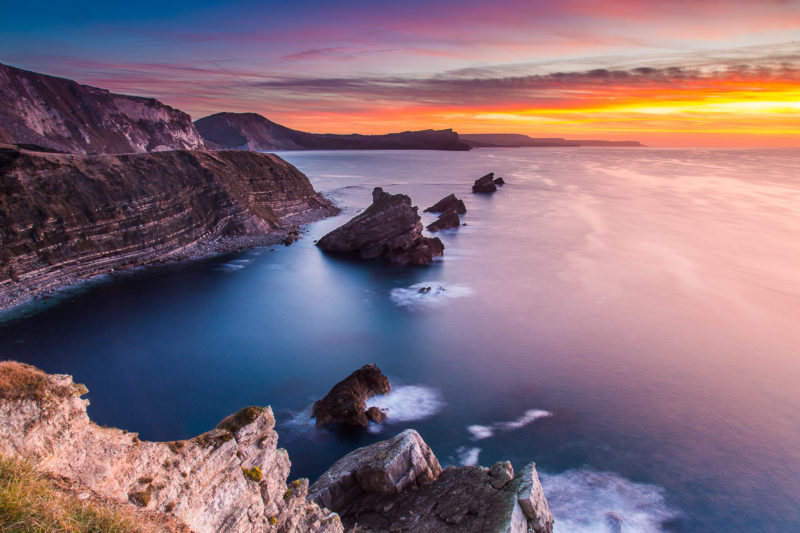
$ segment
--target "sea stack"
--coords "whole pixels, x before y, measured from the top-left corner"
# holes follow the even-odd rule
[[[388,379],[375,364],[367,364],[334,386],[326,396],[314,404],[311,416],[316,417],[316,427],[323,427],[330,424],[340,424],[361,427],[367,427],[370,421],[381,423],[386,417],[382,411],[374,407],[367,409],[365,401],[375,395],[388,393],[390,389],[390,384]]]
[[[466,208],[463,201],[456,198],[455,194],[450,194],[432,206],[426,209],[425,212],[441,213],[437,220],[427,226],[428,231],[434,232],[455,228],[461,225],[459,214],[466,214]]]
[[[377,186],[373,191],[373,203],[366,210],[343,225],[327,234],[318,241],[317,245],[326,252],[353,255],[365,260],[382,258],[392,263],[418,265],[432,263],[435,257],[443,255],[444,246],[438,238],[423,237],[421,218],[407,195],[387,193]]]
[[[472,188],[473,193],[489,193],[497,191],[497,184],[495,180],[494,174],[493,172],[485,175],[475,180],[474,184]]]

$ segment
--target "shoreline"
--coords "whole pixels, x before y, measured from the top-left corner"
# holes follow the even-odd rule
[[[27,285],[22,279],[0,293],[0,322],[12,318],[12,314],[37,301],[58,297],[62,293],[80,288],[111,274],[122,274],[162,266],[199,261],[230,253],[282,244],[288,246],[301,238],[307,225],[335,215],[342,209],[329,200],[335,211],[331,211],[330,207],[322,206],[306,212],[288,217],[282,228],[270,233],[259,235],[225,236],[206,241],[201,240],[162,254],[156,253],[151,259],[137,260],[122,256],[105,260],[94,269],[91,264],[83,265],[79,273],[64,273],[46,281]]]

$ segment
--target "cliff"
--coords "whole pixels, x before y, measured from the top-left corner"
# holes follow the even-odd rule
[[[136,434],[113,428],[98,427],[86,415],[87,400],[79,398],[88,391],[66,375],[49,375],[27,365],[0,361],[0,456],[33,462],[39,471],[68,480],[79,490],[113,500],[129,502],[143,511],[156,511],[173,517],[197,532],[221,531],[247,533],[258,531],[340,533],[344,530],[338,516],[306,500],[308,480],[301,479],[286,485],[291,464],[285,450],[278,448],[271,408],[248,407],[222,420],[215,429],[186,441],[164,442],[141,441]]]
[[[373,149],[419,149],[442,150],[470,150],[469,146],[459,140],[459,135],[451,130],[432,130],[412,131],[379,135],[364,135],[314,134],[291,129],[271,121],[260,115],[253,113],[218,113],[195,121],[197,129],[210,147],[226,149],[263,151],[280,150],[340,150]]]
[[[189,115],[153,99],[116,94],[103,89],[82,85],[70,80],[36,73],[0,64],[0,131],[0,142],[28,144],[61,151],[79,153],[131,153],[178,149],[205,149],[205,143],[195,128]]]
[[[142,154],[92,156],[33,152],[0,146],[0,307],[26,300],[40,293],[118,268],[281,241],[295,237],[299,225],[338,212],[330,202],[316,193],[305,175],[276,155],[247,152],[176,151]]]

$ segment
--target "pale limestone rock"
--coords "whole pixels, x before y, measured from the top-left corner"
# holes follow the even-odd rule
[[[38,384],[36,388],[16,394],[8,389],[0,391],[0,455],[31,460],[41,471],[75,480],[101,496],[172,515],[198,533],[215,531],[236,532],[268,531],[338,533],[343,531],[339,517],[305,499],[306,481],[301,480],[287,488],[286,481],[291,466],[287,453],[278,447],[271,408],[249,407],[222,421],[217,428],[192,439],[167,443],[140,441],[135,434],[112,428],[101,428],[89,420],[85,409],[89,401],[79,398],[87,389],[73,383],[70,376],[45,374],[32,367],[11,362],[0,362],[0,384],[7,385],[9,376],[24,376],[27,381]]]
[[[535,533],[551,533],[554,521],[548,504],[544,496],[543,490],[535,467],[535,463],[531,462],[523,469],[520,487],[518,491],[518,500],[519,504],[529,521]]]

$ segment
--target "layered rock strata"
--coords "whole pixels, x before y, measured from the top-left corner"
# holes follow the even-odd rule
[[[339,212],[328,200],[316,193],[305,175],[276,155],[245,152],[176,151],[142,154],[88,156],[33,152],[0,146],[0,307],[24,301],[43,292],[116,269],[288,240],[296,237],[299,225]]]
[[[431,263],[435,257],[443,255],[444,246],[438,238],[422,237],[422,223],[416,207],[412,206],[411,199],[407,195],[386,193],[379,186],[373,190],[373,203],[363,212],[319,240],[317,245],[327,252],[354,255],[365,260],[383,258],[393,263],[419,265]]]
[[[219,113],[196,120],[195,125],[209,146],[225,149],[267,151],[276,150],[288,150],[401,149],[460,150],[470,150],[469,146],[461,141],[458,134],[451,130],[427,130],[392,133],[383,135],[335,134],[315,134],[292,129],[273,122],[262,116],[255,113]]]
[[[312,485],[309,491],[309,499],[338,513],[346,527],[356,527],[360,531],[379,531],[427,533],[552,533],[553,518],[546,501],[533,462],[527,465],[520,476],[515,476],[510,462],[500,462],[488,468],[478,466],[450,467],[442,471],[437,459],[415,430],[407,430],[395,437],[354,451],[338,461]]]
[[[0,142],[30,144],[61,151],[79,153],[128,153],[180,149],[194,150],[205,148],[205,143],[193,124],[189,115],[153,99],[116,94],[103,89],[79,84],[74,81],[24,70],[0,64],[0,131]]]
[[[375,395],[388,393],[390,389],[389,381],[375,364],[367,364],[334,386],[324,398],[316,402],[312,409],[312,417],[316,418],[316,427],[323,427],[329,424],[342,424],[360,427],[367,427],[370,421],[379,423],[385,419],[386,415],[376,407],[367,409],[365,401]]]
[[[136,434],[113,428],[100,427],[90,421],[86,413],[88,401],[80,398],[88,390],[65,375],[48,375],[30,366],[11,362],[0,362],[0,455],[28,460],[41,471],[70,480],[102,497],[128,502],[142,509],[161,512],[174,517],[196,532],[222,531],[248,533],[254,531],[340,533],[344,530],[338,516],[307,500],[308,481],[303,479],[287,484],[290,462],[286,451],[278,448],[271,408],[248,407],[224,419],[215,429],[189,440],[170,442],[142,442]]]

